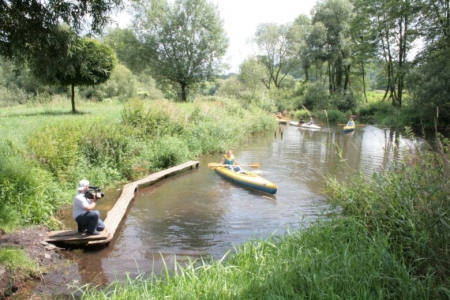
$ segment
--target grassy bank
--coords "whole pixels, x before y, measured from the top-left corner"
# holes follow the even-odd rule
[[[7,232],[29,225],[44,224],[59,230],[63,226],[55,217],[59,209],[71,206],[77,182],[85,177],[96,185],[105,188],[144,177],[150,173],[176,165],[209,153],[222,153],[227,149],[246,142],[252,135],[276,128],[275,117],[256,107],[245,109],[232,99],[208,98],[189,103],[175,103],[167,101],[143,101],[136,99],[121,103],[117,102],[97,103],[78,101],[77,106],[78,114],[70,114],[68,101],[4,108],[0,113],[0,129],[2,133],[0,144],[0,229]],[[9,264],[24,255],[20,250],[0,248],[0,263],[12,272],[34,273],[36,269],[29,269],[30,261],[23,259],[17,264]]]
[[[237,103],[229,99],[209,98],[189,103],[174,103],[166,101],[151,101],[131,100],[125,103],[100,103],[96,104],[81,102],[78,106],[80,113],[73,115],[67,112],[67,103],[42,106],[8,108],[2,111],[0,125],[4,137],[0,143],[0,204],[0,227],[6,231],[22,226],[45,223],[54,228],[58,228],[58,222],[52,217],[58,208],[71,204],[76,184],[81,178],[87,178],[96,185],[104,187],[141,178],[149,173],[170,167],[209,153],[219,153],[247,141],[251,135],[273,129],[276,125],[274,118],[261,109],[256,108],[244,109]]]
[[[114,283],[104,290],[98,290],[93,287],[82,287],[84,299],[312,299],[448,299],[450,295],[450,253],[448,248],[450,215],[448,174],[448,162],[445,156],[429,152],[422,153],[415,148],[403,163],[399,163],[388,171],[376,174],[369,179],[357,174],[349,179],[347,184],[341,184],[330,178],[326,189],[331,201],[341,213],[306,229],[260,241],[249,242],[229,253],[222,260],[195,262],[184,268],[180,267],[172,273],[168,269],[165,276],[144,280],[129,280],[126,284]]]

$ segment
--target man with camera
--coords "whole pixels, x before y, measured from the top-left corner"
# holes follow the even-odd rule
[[[78,191],[76,195],[73,200],[73,216],[78,225],[78,232],[81,233],[86,232],[86,235],[100,235],[99,231],[102,231],[106,228],[103,222],[100,218],[100,213],[98,210],[94,210],[97,201],[104,195],[99,188],[91,187],[91,189],[94,188],[94,193],[92,193],[88,190],[90,189],[88,180],[83,179],[79,183],[78,187]]]

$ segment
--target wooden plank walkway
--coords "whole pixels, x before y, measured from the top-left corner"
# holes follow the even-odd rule
[[[156,172],[142,179],[126,184],[123,188],[121,195],[113,207],[108,213],[104,221],[105,225],[105,230],[98,235],[94,236],[88,236],[78,233],[77,230],[69,230],[53,231],[49,233],[46,239],[47,242],[82,242],[89,245],[102,244],[108,244],[113,238],[119,225],[126,213],[130,202],[134,199],[134,195],[138,189],[149,186],[176,173],[189,168],[191,169],[195,166],[198,169],[199,161],[189,161],[185,163],[159,172]]]

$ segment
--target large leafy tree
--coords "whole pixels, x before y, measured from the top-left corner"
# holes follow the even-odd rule
[[[162,86],[167,85],[173,87],[177,86],[180,92],[178,97],[183,101],[187,101],[188,92],[190,88],[217,75],[221,69],[221,58],[225,55],[228,44],[228,40],[225,34],[220,16],[216,7],[205,0],[177,0],[173,1],[161,0],[143,0],[135,5],[136,15],[134,26],[137,37],[142,44],[142,62],[149,66],[153,76]]]
[[[113,28],[115,29],[110,29],[103,39],[103,41],[115,50],[118,60],[134,73],[139,74],[147,68],[145,61],[142,61],[140,54],[142,50],[141,47],[142,46],[139,42],[131,29]]]
[[[81,38],[66,26],[62,26],[52,34],[53,41],[45,47],[41,49],[47,55],[41,55],[33,54],[29,60],[29,65],[33,74],[40,80],[46,83],[52,84],[67,85],[71,86],[72,98],[71,96],[72,108],[72,112],[76,113],[75,104],[75,86],[80,85],[96,85],[104,82],[109,79],[116,65],[117,61],[114,51],[110,47],[95,40],[87,38]]]
[[[309,74],[312,64],[312,55],[311,50],[307,42],[306,43],[306,38],[309,34],[311,30],[311,23],[310,18],[306,15],[303,14],[297,17],[289,29],[288,35],[288,39],[291,49],[293,53],[294,69],[290,73],[295,75],[300,76],[301,72],[304,74],[304,80],[305,82],[309,81],[310,74]]]
[[[47,44],[53,40],[52,36],[56,31],[57,27],[63,22],[70,25],[75,31],[84,30],[91,30],[98,33],[109,20],[108,14],[121,5],[121,0],[54,0],[50,1],[28,0],[0,0],[0,55],[6,58],[21,62],[25,61],[33,54],[47,55],[46,53],[32,50],[47,47]]]
[[[312,13],[313,15],[312,22],[314,26],[312,33],[319,34],[320,39],[310,39],[311,47],[320,50],[315,53],[318,55],[316,59],[320,59],[328,63],[328,76],[329,90],[330,94],[341,93],[350,89],[350,74],[352,62],[352,44],[350,32],[350,23],[353,17],[353,5],[347,0],[324,0],[318,2],[315,6]]]
[[[265,66],[268,77],[262,81],[268,90],[272,85],[280,89],[282,81],[283,81],[294,65],[294,61],[292,59],[292,55],[297,53],[292,51],[288,38],[289,26],[285,25],[279,25],[272,23],[263,23],[258,26],[254,42],[258,49],[258,53],[257,58],[260,63]]]

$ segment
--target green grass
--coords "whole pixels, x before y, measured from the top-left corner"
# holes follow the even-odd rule
[[[215,97],[187,103],[175,103],[163,100],[143,101],[139,99],[131,99],[125,103],[113,102],[96,103],[81,101],[76,102],[77,114],[71,114],[70,100],[64,101],[60,99],[50,103],[4,108],[1,113],[0,128],[3,134],[0,146],[0,228],[11,230],[19,226],[45,223],[53,227],[59,224],[51,217],[59,208],[70,205],[76,183],[84,177],[105,188],[124,182],[136,180],[150,173],[192,160],[201,155],[222,152],[248,140],[251,135],[276,128],[276,122],[270,114],[256,107],[245,109],[235,100]]]

